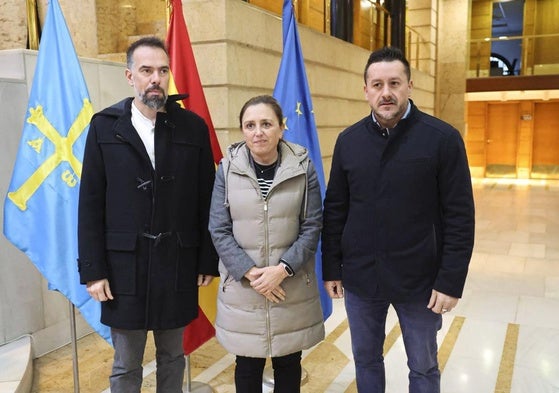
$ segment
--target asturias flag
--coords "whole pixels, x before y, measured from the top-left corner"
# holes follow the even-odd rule
[[[182,11],[182,0],[171,0],[170,22],[166,41],[169,50],[171,70],[177,92],[189,95],[183,102],[184,106],[204,119],[209,129],[210,138],[214,161],[217,165],[223,157],[208,108],[196,64],[190,40]],[[187,356],[215,335],[215,329],[212,324],[215,320],[216,312],[217,291],[219,283],[215,278],[210,286],[200,288],[200,304],[198,317],[186,327],[183,337],[183,346],[184,352]]]
[[[4,234],[8,240],[25,253],[49,283],[49,288],[60,292],[77,307],[85,319],[102,337],[111,343],[109,327],[100,324],[100,304],[89,296],[84,286],[80,285],[77,267],[77,214],[79,189],[85,140],[93,112],[83,74],[66,24],[57,0],[50,0],[38,53],[38,57],[19,149],[4,206]]]
[[[309,151],[309,155],[315,167],[320,185],[322,197],[324,200],[325,187],[324,172],[312,104],[296,22],[293,11],[292,0],[284,0],[282,20],[283,28],[283,52],[280,66],[273,95],[280,103],[284,114],[286,126],[284,134],[284,139],[306,147]],[[332,301],[322,285],[322,270],[320,243],[316,255],[316,270],[319,283],[320,297],[325,321],[332,313]]]

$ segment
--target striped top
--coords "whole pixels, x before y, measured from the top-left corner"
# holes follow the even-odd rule
[[[275,170],[277,166],[278,160],[272,164],[268,165],[261,165],[252,160],[253,166],[254,167],[258,182],[263,198],[266,199],[268,195],[270,189],[272,185],[275,174]]]

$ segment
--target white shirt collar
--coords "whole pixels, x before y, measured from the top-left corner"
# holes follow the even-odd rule
[[[132,102],[131,113],[132,111],[131,120],[133,125],[141,139],[144,145],[151,162],[154,169],[155,167],[155,161],[154,138],[154,134],[155,122],[143,115],[137,107],[134,102]]]

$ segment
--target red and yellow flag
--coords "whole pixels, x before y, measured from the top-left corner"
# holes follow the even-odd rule
[[[171,94],[179,92],[188,94],[187,98],[183,100],[184,107],[194,112],[204,119],[208,127],[214,161],[217,165],[222,158],[222,154],[209,111],[198,72],[195,59],[183,14],[181,0],[170,0],[170,13],[169,24],[166,42],[170,57],[170,64],[172,75],[172,80],[169,92]],[[215,336],[215,330],[212,324],[215,320],[216,312],[216,303],[219,280],[214,280],[210,286],[200,288],[200,305],[198,318],[186,327],[183,337],[183,347],[185,355],[188,355],[210,339]]]

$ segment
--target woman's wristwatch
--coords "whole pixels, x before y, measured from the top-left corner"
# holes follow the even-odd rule
[[[280,260],[280,264],[282,264],[288,276],[291,277],[295,275],[294,271],[291,267],[286,261],[282,260]]]

